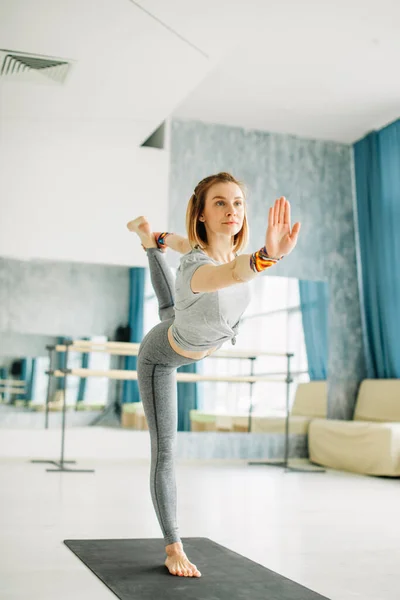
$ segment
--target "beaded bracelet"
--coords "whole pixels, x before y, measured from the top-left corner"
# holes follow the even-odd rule
[[[160,234],[156,242],[158,247],[161,248],[165,246],[165,238],[171,233],[167,232],[164,232]]]
[[[283,256],[279,258],[274,258],[269,256],[265,246],[250,256],[250,266],[253,271],[258,272],[262,271],[274,265],[283,258]]]

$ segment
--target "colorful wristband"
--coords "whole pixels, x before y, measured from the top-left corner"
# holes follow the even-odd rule
[[[250,256],[250,266],[253,271],[258,272],[262,271],[274,265],[284,257],[278,258],[274,258],[269,256],[265,246]]]
[[[165,238],[171,233],[167,232],[162,232],[157,239],[157,245],[160,249],[160,247],[164,247],[166,245],[165,242]]]

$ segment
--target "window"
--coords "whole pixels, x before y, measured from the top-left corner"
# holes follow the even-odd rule
[[[289,386],[289,409],[293,403],[297,382],[309,380],[307,359],[305,348],[299,299],[298,280],[284,277],[261,276],[250,283],[252,298],[251,302],[243,316],[235,347],[228,340],[221,349],[255,350],[274,353],[282,353],[293,352],[295,356],[291,358],[290,365],[291,376],[295,380]],[[287,357],[261,356],[254,360],[254,373],[281,380],[279,383],[271,382],[260,382],[253,384],[252,396],[253,414],[279,414],[285,412],[287,387],[285,380],[287,371]],[[248,414],[251,400],[250,392],[251,383],[204,382],[199,384],[204,389],[201,394],[202,404],[199,409],[209,412],[244,414]],[[251,375],[251,359],[234,359],[213,358],[203,361],[203,374],[230,374]]]
[[[160,322],[158,311],[158,302],[151,281],[150,276],[150,272],[148,268],[146,268],[145,273],[145,282],[144,305],[144,336],[152,328]],[[171,268],[174,279],[175,277],[176,269]]]

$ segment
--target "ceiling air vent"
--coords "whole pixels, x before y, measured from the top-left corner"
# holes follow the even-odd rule
[[[0,80],[29,81],[37,83],[58,84],[63,84],[69,71],[71,66],[71,62],[64,59],[0,49]]]

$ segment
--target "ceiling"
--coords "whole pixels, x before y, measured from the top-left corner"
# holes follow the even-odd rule
[[[400,116],[400,78],[397,73],[400,54],[400,2],[396,0],[275,1],[263,0],[167,0],[56,0],[3,0],[0,4],[0,49],[57,57],[71,61],[73,67],[62,85],[46,82],[38,83],[0,78],[0,120],[19,120],[67,122],[93,133],[99,121],[110,130],[125,130],[139,146],[168,116],[350,143],[376,128],[380,128]]]
[[[400,0],[279,0],[279,2],[264,2],[259,14],[259,22],[251,39],[239,40],[239,45],[207,75],[173,113],[177,117],[293,135],[309,138],[352,143],[363,137],[372,130],[381,128],[400,117]]]

